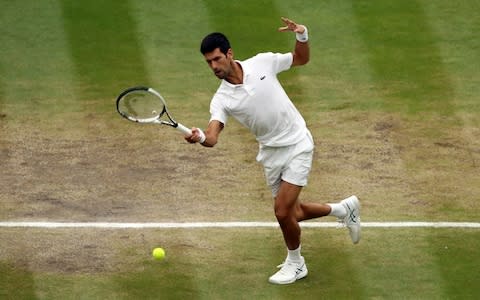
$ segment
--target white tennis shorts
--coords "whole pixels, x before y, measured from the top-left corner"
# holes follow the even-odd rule
[[[283,147],[261,147],[257,156],[257,161],[263,164],[266,180],[272,191],[273,198],[278,194],[280,186],[282,180],[295,185],[302,186],[307,186],[308,176],[311,170],[314,148],[313,138],[308,130],[307,134],[303,140],[294,145]]]

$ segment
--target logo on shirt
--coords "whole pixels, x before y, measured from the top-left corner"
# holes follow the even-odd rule
[[[260,76],[260,80],[263,80],[267,77],[265,75],[261,77]]]

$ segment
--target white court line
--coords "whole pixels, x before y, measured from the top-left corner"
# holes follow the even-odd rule
[[[274,222],[170,222],[158,223],[152,222],[142,223],[134,222],[130,223],[118,222],[0,222],[0,227],[7,228],[93,228],[116,229],[170,229],[193,228],[267,228],[278,227],[278,223]],[[480,228],[480,223],[476,222],[362,222],[362,228]],[[336,222],[303,222],[300,227],[309,228],[336,228],[340,224]]]

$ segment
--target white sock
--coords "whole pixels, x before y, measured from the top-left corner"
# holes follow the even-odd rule
[[[300,261],[301,259],[301,245],[299,245],[299,247],[297,249],[293,250],[288,249],[288,251],[287,260],[292,261]]]
[[[329,205],[331,208],[331,212],[328,214],[331,216],[342,218],[346,216],[347,212],[345,208],[342,204],[338,203],[334,203],[332,204],[326,204]]]

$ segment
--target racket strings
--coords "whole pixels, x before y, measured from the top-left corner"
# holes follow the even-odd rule
[[[120,100],[118,104],[118,108],[121,113],[126,116],[134,119],[141,120],[155,119],[162,115],[165,111],[165,107],[161,101],[155,96],[147,93],[141,92],[132,92],[123,96]]]

